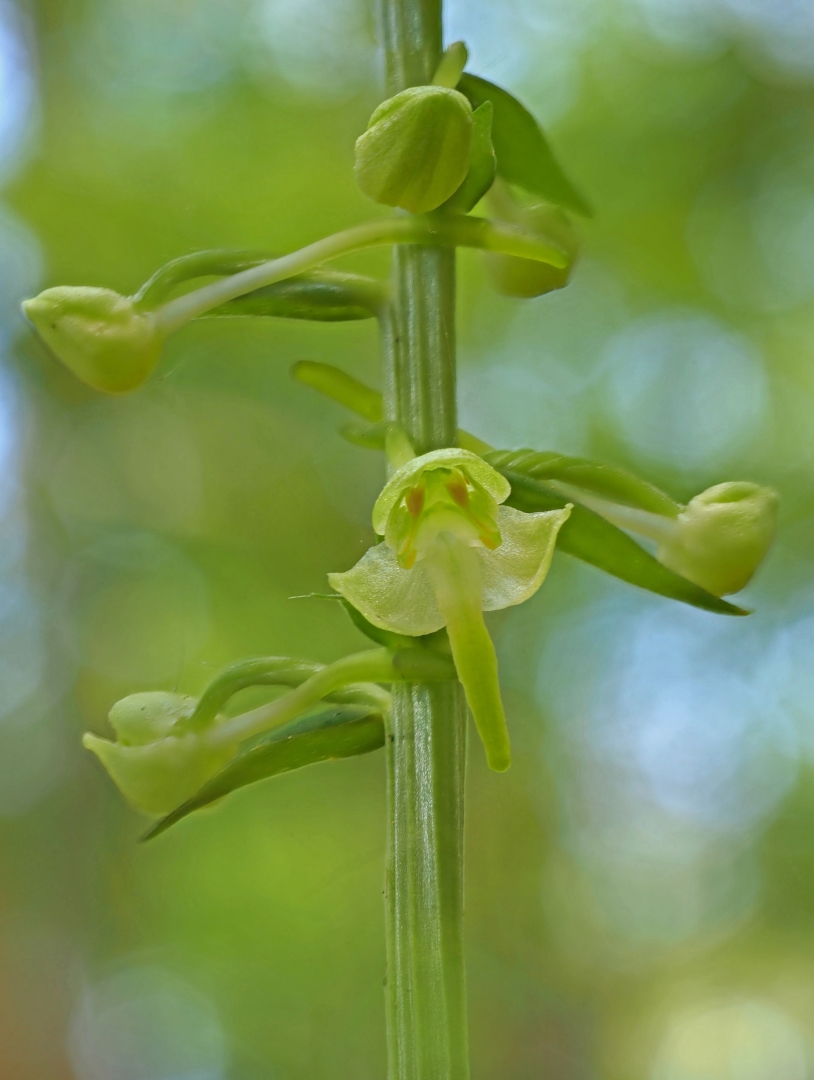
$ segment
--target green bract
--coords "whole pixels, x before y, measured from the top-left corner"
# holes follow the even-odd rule
[[[473,452],[455,448],[435,451],[409,461],[394,474],[375,503],[372,525],[385,541],[368,550],[356,566],[346,573],[328,575],[331,585],[376,627],[410,636],[426,635],[446,626],[456,668],[492,768],[503,771],[510,763],[509,739],[499,689],[494,648],[485,627],[482,612],[517,605],[530,597],[541,586],[550,564],[559,528],[567,519],[571,508],[530,514],[500,506],[512,490],[508,481]]]
[[[469,169],[463,183],[443,205],[444,210],[461,213],[467,213],[480,201],[493,185],[496,173],[496,157],[491,139],[492,107],[490,102],[485,102],[472,113],[472,138]]]
[[[554,206],[542,204],[523,209],[519,208],[510,221],[527,232],[541,236],[556,243],[567,253],[570,262],[564,267],[560,268],[528,259],[493,253],[485,253],[488,271],[497,290],[503,294],[520,298],[533,298],[564,287],[568,284],[576,259],[578,248],[577,237],[566,215]]]
[[[23,302],[23,310],[46,344],[60,361],[82,381],[97,390],[113,394],[129,392],[144,383],[158,363],[164,338],[158,333],[153,314],[137,310],[132,299],[103,288],[62,286],[46,290],[34,298]]]
[[[747,482],[730,482],[717,485],[694,497],[674,521],[672,530],[659,542],[658,558],[666,566],[718,596],[735,593],[745,587],[766,555],[775,535],[779,500],[777,494],[771,489]]]
[[[200,734],[173,734],[174,730],[190,717],[196,706],[195,698],[164,692],[134,694],[118,702],[110,711],[109,719],[118,737],[116,743],[86,732],[82,744],[97,755],[129,804],[135,809],[151,815],[165,815],[190,797],[235,756],[237,745],[211,747]]]
[[[461,186],[468,172],[472,137],[472,109],[467,99],[457,91],[439,86],[420,86],[407,89],[382,103],[372,114],[367,131],[356,141],[356,178],[363,191],[374,201],[418,213],[430,212],[440,206]]]
[[[493,106],[492,138],[497,158],[497,172],[508,182],[517,185],[549,202],[587,216],[591,216],[591,207],[561,168],[543,132],[534,118],[522,104],[507,91],[482,78],[467,72],[459,80],[458,89],[468,98],[474,110],[488,100]]]

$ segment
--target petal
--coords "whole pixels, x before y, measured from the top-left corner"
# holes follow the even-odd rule
[[[511,759],[510,740],[500,691],[497,659],[493,643],[485,626],[482,608],[482,571],[478,550],[463,543],[452,534],[440,534],[424,559],[428,575],[435,589],[439,607],[445,621],[455,667],[491,767],[500,772],[509,767]]]
[[[197,699],[171,692],[155,691],[130,695],[116,702],[109,712],[109,721],[121,743],[131,746],[148,745],[169,735],[178,723],[188,719],[193,713],[197,704]]]
[[[551,562],[558,532],[570,514],[570,505],[564,509],[531,514],[501,506],[498,511],[498,524],[503,541],[496,550],[477,549],[481,562],[484,610],[495,610],[522,603],[536,592],[545,578]]]
[[[405,488],[412,486],[423,471],[434,468],[463,468],[471,480],[482,486],[499,504],[506,500],[511,490],[511,485],[503,476],[476,454],[459,448],[447,448],[428,453],[415,458],[394,473],[381,492],[373,509],[373,528],[379,535],[383,535],[390,512],[400,499]]]
[[[97,755],[126,800],[134,809],[153,815],[164,815],[193,795],[203,784],[223,768],[236,755],[237,745],[213,748],[192,733],[180,738],[170,736],[148,745],[126,746],[87,733],[83,738],[83,745]]]
[[[384,542],[369,549],[355,566],[347,572],[330,574],[328,578],[330,585],[343,596],[376,627],[411,636],[417,636],[437,631],[444,625],[428,575],[420,561],[409,571],[400,568],[395,554]]]

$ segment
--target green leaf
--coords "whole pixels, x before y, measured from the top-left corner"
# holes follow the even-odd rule
[[[568,520],[558,534],[557,545],[560,550],[584,561],[617,578],[662,596],[719,614],[746,615],[748,611],[715,596],[665,567],[625,533],[586,507],[575,505]],[[512,493],[505,504],[526,512],[538,512],[562,507],[567,500],[537,480],[505,468],[499,468],[512,485]]]
[[[153,826],[144,836],[143,841],[154,838],[191,813],[208,805],[238,789],[276,775],[322,761],[351,757],[371,752],[384,746],[384,726],[381,714],[362,705],[346,705],[325,709],[297,720],[263,737],[261,741],[249,747],[209,781],[192,797]]]
[[[307,274],[287,279],[243,295],[209,311],[203,318],[254,316],[267,316],[329,322],[367,319],[375,316],[384,299],[382,287],[374,280],[360,275],[330,271],[312,271]]]
[[[207,313],[205,317],[270,316],[321,321],[347,321],[375,317],[385,300],[385,291],[380,283],[362,275],[326,270],[314,270],[246,294]],[[230,276],[265,263],[275,257],[272,253],[243,250],[216,249],[198,252],[172,260],[159,269],[141,288],[132,300],[140,310],[150,310],[167,301],[182,284],[202,278]]]
[[[545,136],[533,116],[508,92],[486,80],[465,72],[457,87],[468,98],[474,110],[489,100],[494,110],[491,135],[497,159],[497,171],[504,179],[555,204],[587,216],[592,216],[592,209],[558,164]]]
[[[554,452],[544,452],[522,449],[515,451],[496,450],[485,454],[485,459],[496,468],[541,481],[554,481],[569,485],[610,501],[672,518],[676,518],[682,507],[652,484],[621,468],[576,457],[570,457]]]

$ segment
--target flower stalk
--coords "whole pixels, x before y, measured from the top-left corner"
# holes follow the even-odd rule
[[[388,789],[386,896],[388,1080],[469,1080],[469,1065],[463,930],[463,853],[467,715],[463,688],[458,681],[437,686],[417,682],[395,686],[386,742]],[[455,251],[449,247],[397,246],[393,256],[393,303],[383,322],[385,417],[401,425],[417,454],[455,445],[457,424],[455,349]],[[380,13],[389,94],[431,82],[442,55],[441,0],[381,0]]]
[[[551,261],[552,265],[564,266],[567,257],[558,245],[509,225],[461,215],[442,216],[413,216],[379,220],[365,223],[321,239],[289,254],[246,269],[170,301],[158,309],[154,315],[157,333],[165,337],[175,332],[194,319],[242,295],[308,271],[330,260],[378,246],[411,244],[432,245],[429,250],[433,255],[443,254],[454,260],[454,246],[466,246],[512,254],[534,260]]]

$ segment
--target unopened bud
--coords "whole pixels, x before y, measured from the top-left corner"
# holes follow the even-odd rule
[[[160,356],[163,340],[157,331],[154,316],[148,312],[139,312],[131,299],[108,289],[64,286],[45,290],[35,298],[23,302],[23,310],[45,343],[60,361],[79,379],[96,390],[114,394],[129,392],[144,383],[155,367]]]
[[[236,752],[235,745],[213,747],[207,743],[203,735],[184,731],[183,725],[195,709],[197,699],[170,693],[157,692],[131,695],[115,704],[110,713],[110,721],[118,737],[116,743],[87,733],[83,738],[83,745],[97,755],[126,800],[134,809],[153,815],[164,815],[186,801],[233,758]]]
[[[663,564],[716,596],[722,596],[738,592],[748,583],[767,553],[775,534],[779,498],[772,489],[745,482],[729,482],[717,485],[694,497],[673,522],[674,528],[659,544],[658,559]]]
[[[485,257],[489,274],[496,289],[505,295],[521,298],[532,298],[563,288],[568,284],[576,259],[578,244],[574,230],[565,214],[555,207],[544,204],[522,209],[518,208],[517,212],[511,215],[511,222],[526,231],[552,240],[565,251],[569,258],[567,266],[560,268],[545,263],[503,254],[487,253]]]
[[[459,188],[468,173],[472,135],[472,109],[467,99],[457,91],[440,86],[420,86],[407,89],[382,103],[373,113],[367,130],[356,142],[356,178],[363,191],[375,201],[391,206],[398,206],[414,213],[424,213],[436,209]]]

